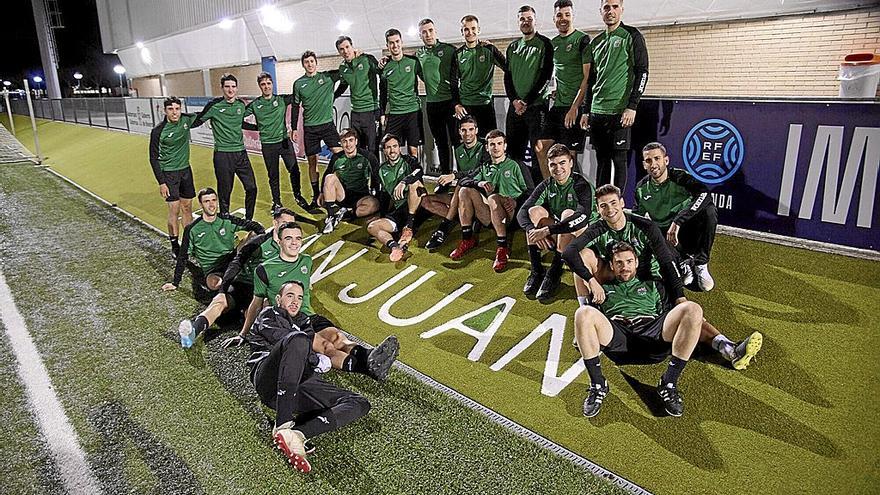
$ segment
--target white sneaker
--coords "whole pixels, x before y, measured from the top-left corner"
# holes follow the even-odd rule
[[[292,429],[293,422],[288,422],[273,428],[273,439],[275,444],[287,458],[290,464],[298,471],[305,473],[309,472],[311,468],[310,464],[306,458],[305,436],[302,432]]]
[[[711,291],[714,287],[714,280],[710,274],[708,270],[708,264],[704,264],[695,266],[696,276],[697,282],[699,287],[704,291]]]
[[[681,276],[681,280],[682,286],[687,286],[691,284],[694,280],[694,275],[689,262],[685,261],[679,265]]]
[[[334,217],[330,216],[329,216],[325,218],[325,225],[322,232],[326,234],[332,233],[335,228],[334,219]]]

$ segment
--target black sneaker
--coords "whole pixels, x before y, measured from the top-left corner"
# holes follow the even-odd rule
[[[583,405],[583,413],[585,417],[592,418],[598,414],[602,404],[609,390],[607,382],[601,385],[591,385],[588,390],[588,395]]]
[[[284,207],[281,203],[277,203],[273,202],[269,212],[270,216],[274,216],[275,212],[280,209]]]
[[[399,352],[399,343],[396,336],[388,336],[382,343],[381,343],[370,351],[368,358],[368,367],[370,376],[379,381],[384,381],[387,377],[389,371]]]
[[[679,417],[683,414],[683,400],[681,395],[674,384],[664,384],[661,382],[658,386],[657,391],[659,396],[663,402],[665,410],[670,416]]]
[[[430,251],[436,250],[438,248],[443,245],[447,237],[447,233],[442,230],[438,229],[432,234],[430,240],[425,244],[425,248]]]
[[[312,199],[314,200],[303,208],[308,212],[312,213],[317,212],[321,209],[316,200]]]
[[[536,272],[532,270],[529,275],[525,284],[523,288],[523,292],[526,296],[530,297],[534,297],[539,291],[539,287],[540,287],[545,276],[545,272]]]
[[[537,293],[537,299],[542,302],[546,302],[553,298],[559,288],[561,281],[562,271],[549,270],[540,285],[540,287]]]
[[[309,210],[311,206],[303,196],[299,195],[295,195],[295,200],[298,206],[303,209],[308,211]]]

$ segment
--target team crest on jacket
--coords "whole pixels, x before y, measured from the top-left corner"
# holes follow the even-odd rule
[[[410,71],[411,73],[411,68],[410,66],[406,66],[405,68],[405,72],[409,73]]]
[[[566,47],[566,51],[570,52],[572,50],[573,46],[570,42]]]
[[[307,274],[308,272],[308,267],[306,266],[302,266],[300,269],[301,273],[303,274]]]
[[[639,287],[638,289],[637,287],[637,294],[642,295],[644,295],[648,293],[647,288],[643,287]]]
[[[363,68],[363,63],[359,63],[357,67],[358,70],[362,70]]]
[[[242,113],[241,108],[238,108],[237,110],[237,114],[241,115],[240,114]]]
[[[322,78],[318,80],[318,84],[324,84],[324,79]]]
[[[485,62],[485,55],[480,55],[478,60],[482,63]]]
[[[274,107],[278,107],[278,102],[279,101],[275,100],[272,105]]]
[[[572,199],[574,199],[572,194],[568,192],[567,199],[570,202],[574,200]]]
[[[442,57],[443,56],[443,52],[442,50],[438,52],[437,55],[438,57]]]
[[[363,169],[363,165],[362,163],[358,163],[357,166],[358,169],[361,170]]]
[[[219,232],[221,236],[223,236],[227,233],[226,232],[225,228],[221,228]]]
[[[504,172],[504,176],[508,178],[512,177],[511,176],[511,171],[508,170]]]

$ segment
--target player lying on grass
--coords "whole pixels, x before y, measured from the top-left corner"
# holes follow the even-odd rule
[[[665,146],[654,141],[643,148],[643,165],[648,175],[636,185],[634,213],[643,215],[653,220],[666,235],[667,240],[682,260],[683,285],[687,286],[694,280],[699,290],[708,291],[714,287],[714,281],[708,270],[708,264],[717,225],[717,210],[706,186],[682,169],[669,168],[669,159]]]
[[[379,187],[376,175],[378,164],[371,154],[359,148],[358,134],[354,129],[346,128],[340,135],[342,146],[342,151],[333,155],[327,167],[322,180],[322,192],[318,199],[318,203],[325,207],[327,211],[323,233],[331,233],[346,216],[361,218],[373,215],[379,210],[380,205],[378,200],[370,191]]]
[[[436,250],[444,243],[452,227],[458,223],[458,197],[460,189],[459,181],[479,170],[481,164],[491,161],[483,142],[478,139],[478,131],[476,119],[467,114],[460,122],[458,126],[461,144],[454,148],[453,153],[455,157],[457,170],[451,173],[443,174],[438,177],[438,187],[435,192],[422,198],[422,208],[444,219],[437,228],[424,247],[430,251]]]
[[[675,266],[675,259],[669,248],[665,238],[656,224],[650,220],[624,211],[624,202],[617,187],[611,184],[607,184],[596,190],[596,202],[601,219],[592,224],[568,245],[563,253],[563,258],[575,274],[586,283],[582,286],[576,285],[579,303],[586,306],[589,298],[595,304],[603,304],[606,294],[602,284],[615,279],[610,267],[612,246],[623,240],[633,247],[639,260],[637,277],[644,281],[654,280],[660,283],[663,290],[664,304],[669,307],[686,301],[681,283],[680,275]],[[761,347],[763,336],[758,332],[754,332],[745,340],[746,346],[740,346],[729,339],[710,323],[703,320],[700,342],[709,344],[738,370],[745,369]]]
[[[248,360],[251,380],[262,402],[276,411],[276,419],[272,434],[275,445],[281,450],[295,469],[302,472],[309,472],[312,468],[306,457],[306,440],[338,429],[366,415],[372,407],[365,397],[324,381],[315,371],[319,363],[312,341],[316,336],[309,317],[300,311],[304,300],[304,286],[298,281],[286,281],[274,299],[275,305],[262,310],[247,338],[253,352]],[[369,366],[388,369],[396,357],[396,350],[386,346],[384,352],[376,352]]]
[[[530,175],[519,163],[506,156],[506,135],[498,129],[489,132],[487,136],[487,146],[492,161],[482,164],[476,174],[460,181],[459,200],[459,218],[462,229],[462,239],[457,247],[449,256],[454,260],[459,260],[477,245],[472,226],[475,218],[484,225],[492,225],[496,233],[496,255],[493,268],[498,273],[506,268],[510,251],[508,236],[508,226],[523,202],[527,198],[530,189],[528,179]]]
[[[414,236],[415,222],[415,215],[419,208],[422,199],[427,193],[422,183],[422,168],[415,156],[400,154],[400,141],[396,135],[387,134],[380,140],[384,159],[378,170],[379,200],[383,217],[369,222],[366,228],[368,232],[382,244],[390,249],[390,261],[396,262],[401,260]]]
[[[583,305],[575,312],[575,334],[591,383],[582,411],[587,418],[597,415],[609,389],[601,370],[599,355],[600,351],[616,363],[631,361],[651,363],[661,363],[671,351],[671,356],[666,372],[661,377],[657,390],[667,413],[677,417],[683,414],[683,401],[677,387],[679,377],[699,340],[703,311],[697,303],[687,300],[665,311],[657,281],[643,281],[635,276],[640,262],[632,245],[622,241],[613,244],[611,268],[615,278],[604,285],[606,297],[598,308]]]
[[[235,233],[241,231],[261,234],[265,231],[260,224],[254,221],[245,220],[225,213],[219,213],[219,200],[216,192],[210,188],[204,188],[199,191],[197,196],[202,210],[201,216],[188,225],[184,230],[182,241],[174,272],[173,281],[162,286],[164,291],[173,291],[179,287],[185,269],[189,267],[193,282],[193,292],[197,299],[205,291],[213,292],[220,288],[223,273],[235,255]],[[189,262],[190,255],[194,257],[198,265]]]
[[[224,347],[242,345],[264,303],[272,300],[280,291],[282,285],[287,282],[298,281],[304,288],[302,312],[310,317],[311,324],[316,334],[313,340],[314,351],[322,354],[328,357],[333,368],[351,372],[362,373],[379,380],[384,380],[387,369],[381,370],[370,369],[368,362],[375,361],[374,354],[385,348],[393,350],[395,355],[399,345],[395,336],[388,336],[379,347],[371,349],[352,342],[328,319],[313,312],[311,305],[310,279],[312,267],[312,259],[308,254],[300,253],[302,242],[302,231],[299,225],[293,222],[281,224],[277,229],[280,249],[277,257],[265,260],[255,269],[253,297],[245,313],[245,323],[240,334],[223,342]]]
[[[566,246],[590,224],[598,218],[596,209],[593,185],[579,173],[573,172],[573,154],[564,144],[555,144],[548,152],[550,176],[538,185],[517,213],[518,224],[526,231],[531,270],[523,289],[524,295],[543,301],[549,301],[559,287],[563,270],[562,253]],[[542,261],[542,251],[552,251],[554,255],[549,270],[545,270]]]
[[[229,263],[219,282],[221,291],[211,300],[206,309],[194,318],[181,321],[178,329],[182,347],[187,348],[191,347],[197,335],[202,333],[224,315],[232,315],[232,310],[237,310],[235,316],[242,316],[253,298],[253,274],[255,269],[263,260],[277,257],[280,250],[277,234],[278,227],[283,223],[295,221],[295,214],[291,209],[281,207],[273,211],[273,228],[244,242],[235,253],[233,260]]]

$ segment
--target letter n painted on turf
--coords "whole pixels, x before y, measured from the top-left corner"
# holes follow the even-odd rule
[[[461,316],[439,326],[420,334],[420,337],[426,339],[433,337],[449,330],[457,330],[473,337],[477,339],[477,343],[466,358],[472,361],[478,361],[490,342],[492,338],[508,315],[516,301],[513,297],[504,297],[496,301]],[[498,306],[504,306],[501,310],[494,318],[484,331],[480,332],[469,326],[464,322],[489,311]]]
[[[343,246],[345,242],[343,240],[339,240],[316,254],[312,256],[313,260],[326,254],[327,256],[316,270],[314,270],[310,278],[311,284],[315,284],[324,278],[332,274],[351,263],[364,254],[368,252],[368,248],[363,248],[348,258],[329,269],[327,268]]]
[[[531,333],[518,343],[489,368],[496,372],[503,368],[549,331],[551,332],[550,343],[544,370],[541,393],[550,397],[555,397],[566,387],[576,379],[586,369],[582,360],[578,359],[561,377],[557,375],[561,351],[564,340],[564,334],[567,323],[567,317],[554,313],[534,329]]]

